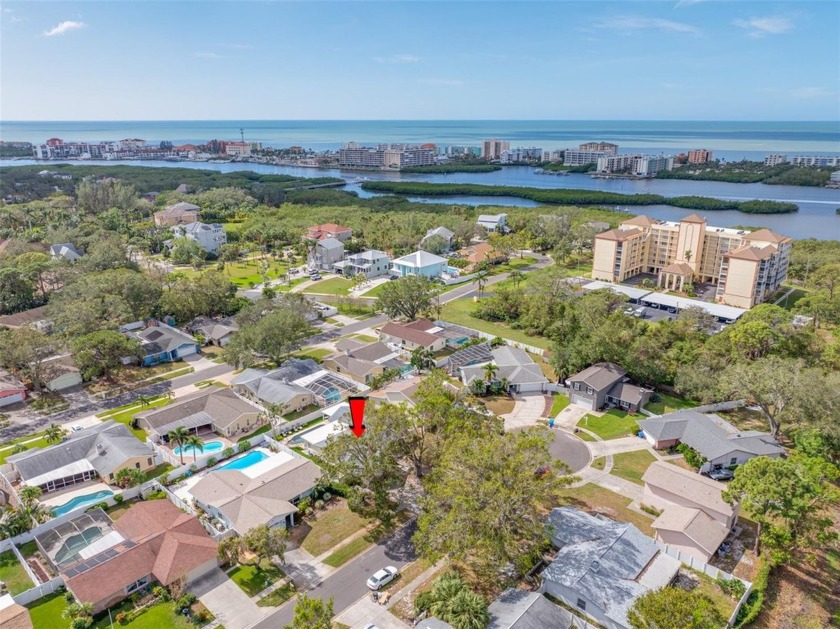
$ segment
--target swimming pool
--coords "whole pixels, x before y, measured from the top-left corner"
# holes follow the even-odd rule
[[[65,503],[59,506],[53,508],[54,516],[58,517],[83,506],[86,506],[100,502],[113,496],[114,492],[107,490],[101,490],[91,494],[77,496]]]
[[[217,471],[226,470],[241,470],[256,464],[270,457],[264,452],[260,450],[254,450],[245,455],[230,462],[218,468]]]
[[[203,449],[195,449],[198,456],[220,451],[225,447],[222,441],[211,441],[203,443]],[[192,445],[182,448],[177,446],[173,451],[176,456],[183,454],[188,455],[194,455],[194,449]]]
[[[87,546],[92,542],[102,536],[103,532],[101,528],[94,526],[67,538],[55,556],[55,563],[61,564],[75,555],[78,551]]]

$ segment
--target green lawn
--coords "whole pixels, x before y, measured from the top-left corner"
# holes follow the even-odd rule
[[[644,415],[630,415],[622,411],[616,409],[612,409],[600,417],[594,415],[588,414],[579,421],[578,426],[586,428],[599,436],[605,440],[621,437],[629,436],[631,432],[636,432],[638,428],[636,421],[640,419],[644,419]]]
[[[794,288],[782,301],[778,303],[779,306],[787,310],[792,310],[798,301],[809,294],[809,292],[799,288]],[[787,288],[782,288],[786,293]]]
[[[570,404],[570,400],[566,394],[555,393],[553,397],[553,403],[550,412],[550,417],[554,418],[564,409]]]
[[[240,287],[248,288],[251,284],[262,284],[262,258],[254,258],[226,263],[223,274],[233,283]],[[271,280],[278,278],[288,272],[288,264],[271,259],[265,258],[268,263],[268,275]],[[207,271],[216,269],[216,262],[206,264],[204,268],[197,271],[191,268],[176,269],[183,272],[190,276],[194,276]]]
[[[124,624],[113,623],[113,627],[127,627],[131,629],[158,629],[162,628],[171,629],[188,629],[196,626],[184,617],[175,613],[175,608],[172,602],[161,602],[145,609],[137,618]],[[111,609],[111,616],[106,612],[97,616],[91,629],[112,629],[111,619],[121,612],[127,612],[133,610],[133,604],[127,601]],[[69,622],[64,620],[61,625],[54,625],[58,627],[69,626]]]
[[[286,583],[258,601],[257,605],[261,607],[273,607],[281,605],[285,602],[293,597],[296,592],[292,583]]]
[[[138,439],[145,442],[147,435],[145,431],[139,428],[132,428],[130,424],[135,414],[154,408],[161,407],[169,404],[173,401],[165,396],[160,396],[153,399],[147,404],[143,406],[135,402],[96,415],[104,421],[113,420],[126,425]]]
[[[48,443],[45,438],[41,437],[29,443],[23,443],[27,450],[47,447],[54,444]],[[4,464],[7,456],[12,456],[14,445],[13,446],[0,451],[0,465]],[[17,443],[22,443],[28,439],[32,439],[33,435],[17,440]],[[15,442],[8,442],[13,444]]]
[[[384,287],[388,285],[388,282],[383,282],[362,294],[363,297],[378,297],[384,291]]]
[[[0,554],[0,581],[4,582],[12,595],[15,595],[35,587],[35,586],[13,552],[10,550]]]
[[[351,303],[349,304],[337,304],[336,307],[339,314],[361,320],[372,317],[376,314],[373,306],[361,305]]]
[[[25,559],[27,559],[35,554],[38,550],[36,542],[34,540],[18,546],[19,551]]]
[[[621,453],[613,455],[613,466],[611,474],[638,484],[643,485],[641,478],[651,463],[653,463],[656,459],[648,450],[640,450],[638,451]]]
[[[519,330],[515,330],[503,325],[473,317],[471,313],[475,310],[476,304],[468,299],[463,299],[444,304],[441,319],[450,322],[514,341],[535,346],[544,349],[549,349],[550,342],[547,338],[530,336]]]
[[[254,596],[279,579],[285,576],[281,569],[273,565],[267,569],[254,565],[240,565],[236,567],[228,573],[229,577],[249,596]]]
[[[368,522],[360,516],[350,511],[345,502],[324,511],[317,512],[317,518],[310,522],[311,529],[302,544],[302,548],[316,557],[327,551],[354,533],[365,527]]]
[[[363,537],[359,537],[345,545],[324,559],[324,563],[332,567],[338,567],[370,547],[372,543]]]
[[[295,357],[303,359],[307,358],[311,358],[317,362],[322,362],[325,357],[329,355],[335,353],[329,349],[319,348],[312,348],[295,354]]]
[[[592,468],[603,471],[606,465],[606,457],[602,456],[594,459],[591,464]]]
[[[362,334],[353,334],[349,337],[358,340],[362,342],[371,343],[378,341],[378,338],[373,336]]]
[[[62,614],[67,604],[62,594],[51,594],[34,602],[27,606],[34,629],[55,629],[61,627],[69,627],[69,621],[62,618]]]
[[[265,424],[253,432],[239,439],[238,439],[237,443],[248,440],[254,437],[269,431],[272,427],[271,424]]]
[[[292,421],[308,414],[312,413],[320,408],[317,404],[312,404],[298,411],[295,411],[282,416],[287,421]],[[321,418],[316,418],[313,422],[321,421]]]
[[[318,281],[303,290],[304,293],[326,294],[337,295],[347,295],[353,283],[350,280],[343,278],[337,277]]]
[[[680,398],[672,395],[661,393],[656,394],[661,400],[657,402],[650,402],[645,405],[645,410],[658,415],[669,413],[677,410],[696,407],[700,403]]]

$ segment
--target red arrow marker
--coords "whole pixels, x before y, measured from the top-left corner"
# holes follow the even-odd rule
[[[357,438],[361,437],[366,428],[363,422],[365,404],[367,399],[367,396],[352,396],[348,398],[352,423],[351,430]]]

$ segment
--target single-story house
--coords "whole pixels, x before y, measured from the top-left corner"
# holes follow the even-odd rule
[[[142,360],[142,366],[150,366],[162,363],[176,361],[199,352],[200,348],[195,338],[178,329],[156,320],[145,322],[138,322],[120,327],[120,331],[130,338],[140,341],[145,354]]]
[[[349,431],[350,421],[349,404],[343,403],[324,409],[324,418],[328,421],[316,427],[305,431],[294,437],[291,442],[294,445],[302,445],[309,453],[320,454],[332,438],[336,437]]]
[[[653,391],[631,384],[625,370],[614,364],[604,362],[593,365],[566,380],[569,391],[570,402],[590,410],[597,411],[609,406],[613,406],[632,413],[637,413],[649,400]]]
[[[14,600],[10,594],[0,596],[0,628],[5,629],[33,629],[33,624],[29,612],[27,608],[14,602]]]
[[[507,390],[511,393],[543,392],[549,382],[539,365],[535,363],[525,351],[521,349],[504,345],[490,351],[491,360],[483,365],[472,365],[459,368],[461,381],[467,386],[471,385],[474,380],[487,380],[486,364],[492,364],[497,368],[492,382],[507,382]]]
[[[71,356],[69,355],[56,356],[46,360],[43,364],[45,368],[46,380],[45,384],[47,389],[54,392],[71,388],[82,384],[82,377],[80,371],[75,365]]]
[[[508,231],[507,222],[506,224],[507,216],[506,212],[501,214],[491,215],[479,215],[476,224],[484,228],[489,233],[497,232],[503,234]]]
[[[448,357],[446,364],[446,368],[450,375],[459,375],[459,368],[480,364],[486,364],[492,361],[492,347],[489,341],[485,341],[480,343],[470,345],[457,351]]]
[[[362,274],[368,279],[372,279],[388,275],[391,263],[390,257],[383,251],[371,249],[357,253],[347,255],[345,259],[337,262],[333,265],[334,270],[339,274],[349,278]]]
[[[310,253],[308,263],[310,267],[316,268],[322,270],[332,270],[335,264],[343,260],[344,256],[344,245],[342,241],[332,237],[317,240]]]
[[[711,479],[662,461],[655,461],[641,477],[645,484],[642,503],[662,511],[652,525],[656,532],[655,539],[705,561],[711,558],[737,522],[739,507],[723,501],[722,492],[727,489],[724,484]]]
[[[382,374],[386,369],[395,369],[403,373],[411,369],[409,365],[399,359],[401,352],[395,351],[383,342],[364,343],[350,339],[343,339],[336,344],[338,352],[325,358],[322,366],[328,370],[348,377],[362,384],[368,384],[371,379]]]
[[[153,214],[155,226],[169,226],[182,225],[197,222],[200,209],[200,207],[191,203],[182,201],[166,207],[164,209]]]
[[[344,242],[350,239],[352,235],[352,229],[341,225],[327,223],[329,224],[316,225],[309,227],[304,238],[311,240],[321,240],[327,238],[334,238]]]
[[[512,588],[504,592],[488,606],[489,622],[486,629],[537,629],[571,627],[572,614],[554,603],[540,593]]]
[[[741,431],[719,416],[712,414],[706,414],[690,409],[685,409],[639,421],[638,423],[648,441],[654,448],[665,449],[684,443],[699,453],[707,460],[700,470],[704,472],[715,469],[740,465],[757,456],[766,456],[775,458],[784,454],[784,449],[769,434],[758,431]]]
[[[63,568],[60,573],[68,590],[81,602],[92,604],[94,614],[102,612],[134,593],[146,590],[156,583],[167,586],[182,578],[187,586],[218,567],[217,553],[218,543],[210,537],[196,517],[183,512],[167,499],[135,503],[117,520],[111,523],[108,533],[97,537],[78,553],[78,561]],[[89,540],[93,533],[89,529],[81,539]]]
[[[430,321],[423,319],[405,324],[393,322],[389,322],[382,326],[378,332],[380,340],[408,351],[412,351],[416,349],[421,348],[434,352],[444,349],[447,344],[447,338],[435,333],[442,329]]]
[[[220,347],[226,346],[230,341],[233,336],[240,328],[233,317],[214,318],[202,316],[195,319],[186,326],[186,330],[192,334],[200,334],[204,337],[206,345],[214,345]]]
[[[455,235],[453,231],[443,226],[439,226],[439,227],[427,230],[426,234],[420,241],[419,246],[422,250],[424,242],[434,237],[439,237],[446,243],[445,250],[449,251],[452,247],[453,241]]]
[[[608,629],[626,629],[630,626],[626,615],[637,599],[646,593],[669,585],[678,574],[681,562],[661,551],[654,540],[644,535],[633,524],[617,522],[569,507],[553,508],[548,520],[547,531],[552,543],[558,550],[555,560],[543,571],[541,590],[559,599],[564,603],[586,614]]]
[[[72,243],[64,243],[62,244],[55,244],[50,246],[50,253],[53,258],[62,258],[67,261],[74,262],[81,258],[85,253],[74,246]]]
[[[396,259],[391,262],[391,274],[399,277],[416,276],[430,278],[438,278],[448,265],[447,259],[437,255],[419,249],[418,251]]]
[[[4,369],[0,369],[0,408],[25,401],[27,394],[27,390],[25,385],[16,377]]]
[[[465,269],[468,273],[477,269],[479,265],[486,264],[492,265],[500,263],[505,260],[505,255],[499,252],[490,243],[480,243],[460,249],[457,252],[460,258],[465,260],[470,263]]]
[[[230,389],[202,391],[183,397],[168,405],[143,411],[134,415],[140,427],[147,431],[154,441],[168,441],[168,433],[177,428],[182,427],[197,433],[202,430],[211,430],[216,433],[230,438],[239,434],[252,432],[264,422],[261,409],[238,396]]]
[[[261,525],[290,528],[295,525],[296,503],[310,494],[322,476],[322,470],[308,458],[293,456],[287,461],[252,477],[244,471],[232,469],[216,470],[205,475],[188,490],[194,500],[202,509],[223,521],[231,529],[242,535],[254,527]]]
[[[12,329],[28,326],[45,333],[50,333],[52,330],[52,321],[47,318],[47,306],[41,306],[16,313],[0,316],[0,326]]]
[[[135,468],[146,471],[156,466],[155,454],[150,446],[138,440],[125,425],[109,420],[99,424],[67,435],[61,443],[8,456],[6,460],[20,477],[22,483],[28,486],[38,486],[46,493],[98,478],[112,484],[119,470]]]

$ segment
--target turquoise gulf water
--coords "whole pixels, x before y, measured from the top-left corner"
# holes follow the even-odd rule
[[[103,490],[90,494],[77,496],[62,505],[53,508],[54,515],[58,517],[83,506],[87,506],[101,501],[114,495],[113,491],[107,490]]]
[[[227,470],[242,470],[258,463],[268,458],[268,455],[259,450],[255,450],[216,469],[216,471]]]
[[[702,147],[715,151],[717,156],[729,159],[755,158],[769,152],[828,153],[840,151],[840,121],[618,121],[428,120],[338,121],[229,120],[225,121],[0,121],[0,139],[7,141],[28,141],[41,144],[53,136],[69,141],[118,140],[124,138],[141,138],[152,143],[168,140],[176,144],[206,142],[211,139],[239,139],[242,128],[246,140],[277,146],[297,145],[316,150],[336,149],[348,141],[367,143],[434,143],[442,145],[476,145],[486,138],[499,138],[510,141],[511,146],[535,146],[545,149],[568,148],[587,141],[609,141],[619,144],[622,152],[637,150],[675,152]]]
[[[201,456],[210,453],[220,451],[225,447],[222,441],[211,441],[203,444],[203,450],[195,448],[191,445],[183,448],[177,447],[174,450],[174,454],[178,456],[182,454],[191,456],[194,454]]]

